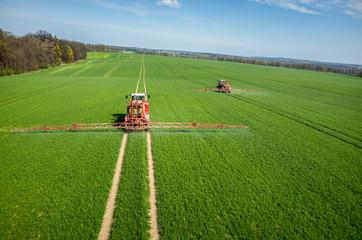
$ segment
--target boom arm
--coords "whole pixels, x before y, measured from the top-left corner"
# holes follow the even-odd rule
[[[180,123],[158,122],[151,122],[147,125],[136,126],[131,123],[120,122],[118,123],[92,123],[80,124],[76,122],[71,125],[61,125],[45,126],[25,128],[17,128],[11,130],[13,131],[18,131],[41,130],[59,130],[82,129],[109,129],[113,128],[118,129],[141,130],[152,128],[248,128],[248,126],[234,125],[217,124],[197,123],[196,121],[191,123]]]

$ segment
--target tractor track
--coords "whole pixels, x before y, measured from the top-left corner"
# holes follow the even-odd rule
[[[224,79],[225,78],[238,81],[239,79],[231,76],[225,75],[226,74],[221,75],[215,72],[205,70],[197,68],[191,65],[183,64],[189,68],[191,68],[198,71],[204,72],[211,75],[216,76],[218,78]],[[251,85],[264,89],[265,87],[259,84],[254,83],[256,82],[246,81],[244,78],[242,81]],[[270,87],[268,87],[269,90],[273,90],[275,92],[279,92],[284,93],[284,91],[281,91],[278,89]]]
[[[156,188],[154,170],[153,155],[152,153],[151,134],[149,129],[147,132],[147,150],[148,160],[149,182],[149,186],[150,194],[149,199],[150,207],[149,211],[150,219],[150,228],[149,232],[151,236],[151,240],[158,240],[159,238],[158,218],[157,215],[157,205]],[[145,69],[145,64],[144,57],[143,55],[141,64],[142,74],[143,81],[145,94],[147,95],[147,90],[146,85],[145,74],[146,70]],[[140,74],[140,79],[141,77],[141,72]]]
[[[144,90],[146,95],[147,95],[147,91],[145,77],[145,71],[146,73],[144,60],[143,58],[143,76]]]
[[[244,97],[240,96],[230,95],[226,95],[228,96],[254,105],[265,109],[278,115],[289,119],[298,123],[306,126],[323,133],[333,137],[344,142],[352,145],[360,149],[362,149],[361,145],[362,141],[361,140],[340,131],[336,130],[324,125],[305,118],[297,115],[269,105],[267,104],[261,103],[257,101],[248,99]]]
[[[140,81],[142,77],[143,74],[143,79],[144,85],[145,87],[145,76],[144,61],[144,56],[142,56],[140,70],[139,78],[137,84],[136,88],[135,93],[139,93],[138,92]]]
[[[189,68],[190,68],[203,72],[210,74],[219,78],[225,78],[237,81],[241,79],[225,74],[221,75],[215,72],[197,68],[191,65],[180,63]],[[268,89],[274,91],[272,92],[277,92],[285,94],[291,94],[289,91],[285,90],[281,90],[272,86],[267,86]],[[295,87],[316,91],[321,91],[323,90],[313,87],[300,85],[294,84]],[[244,79],[241,80],[246,83],[260,88],[265,89],[265,86],[256,83],[251,81],[248,81]],[[337,94],[343,96],[352,96],[349,94],[347,94],[335,91],[329,90],[325,90],[324,88],[323,92],[325,92],[333,94]],[[285,84],[285,82],[277,80],[278,79],[273,79],[270,81],[276,82],[280,84]],[[330,102],[322,101],[322,103],[328,104]],[[258,76],[254,74],[253,74],[248,74],[256,77]],[[232,72],[236,73],[238,72],[234,71]]]
[[[113,216],[114,210],[116,206],[115,206],[118,187],[119,182],[121,173],[123,160],[127,141],[128,135],[127,131],[126,133],[125,131],[122,141],[119,155],[116,166],[111,189],[109,195],[103,220],[100,232],[98,238],[100,240],[106,240],[109,238],[110,234]]]
[[[200,85],[207,87],[210,87],[207,84],[197,81],[189,79],[187,76],[183,75],[175,70],[174,68],[168,65],[163,62],[161,62],[164,66],[174,73],[180,78],[186,81],[194,83]]]
[[[221,75],[215,72],[210,71],[202,69],[197,68],[191,65],[185,64],[184,65],[190,68],[204,72],[218,77],[231,79],[236,80],[241,80],[237,78],[236,78],[226,74]],[[346,93],[342,93],[337,91],[322,89],[324,90],[314,87],[294,84],[296,87],[309,89],[318,91],[322,91],[326,92],[343,96],[351,96],[351,95]],[[245,81],[247,80],[243,79],[243,82],[259,87],[264,88],[264,86],[256,84],[254,83],[256,82]],[[287,91],[280,91],[279,89],[273,88],[271,88],[269,85],[268,89],[272,89],[274,91],[279,92],[286,93],[290,93]],[[271,81],[276,82],[281,84],[285,84],[285,82],[275,79],[271,79]],[[238,72],[229,70],[229,72],[231,72],[238,73]],[[256,74],[248,74],[250,75],[257,76]]]
[[[127,59],[122,60],[119,64],[115,65],[111,70],[104,75],[104,78],[108,78],[119,68],[121,64],[128,61],[129,59],[130,58],[125,58]],[[118,59],[120,55],[118,55],[117,59]]]
[[[71,68],[69,65],[68,67],[66,67],[53,71],[47,74],[51,75],[65,70]]]
[[[149,179],[150,197],[149,201],[150,203],[150,207],[149,214],[151,218],[150,221],[151,228],[150,230],[151,240],[155,240],[159,239],[158,218],[157,220],[157,209],[156,188],[154,171],[154,167],[152,151],[151,142],[151,134],[149,130],[147,133],[147,149],[148,159]]]
[[[251,100],[241,96],[230,95],[228,94],[227,96],[252,104],[265,109],[281,116],[289,119],[323,133],[331,136],[344,142],[352,145],[358,148],[362,149],[361,145],[362,141],[357,138],[340,131],[334,129],[327,126],[297,115],[269,105],[268,104],[264,104],[254,100]],[[191,80],[187,77],[178,73],[175,69],[168,65],[164,64],[169,70],[173,72],[177,75],[182,79],[190,82],[198,84],[202,86],[208,87],[207,85],[201,82]],[[220,75],[213,72],[208,71],[195,68],[192,65],[188,67],[213,75],[220,77]],[[235,79],[234,77],[230,79]],[[258,85],[253,84],[256,86]]]
[[[66,84],[60,84],[54,87],[49,87],[33,91],[30,92],[23,95],[3,100],[0,101],[0,108],[3,107],[20,102],[26,99],[27,98],[35,96],[42,93],[71,85],[76,83],[70,83]],[[87,66],[83,68],[76,72],[69,76],[75,76],[90,68],[92,66]],[[56,70],[47,74],[53,74],[71,68],[70,66],[64,68]],[[111,68],[111,73],[108,72],[104,77],[108,77],[112,74],[118,69],[112,69]],[[128,59],[128,58],[124,60],[125,61],[129,60]],[[75,82],[79,84],[80,81]],[[120,65],[119,63],[117,67],[118,68],[119,64]],[[89,63],[93,61],[88,62]],[[16,84],[19,85],[21,84]]]
[[[159,234],[157,214],[157,207],[156,188],[155,181],[154,168],[151,141],[151,134],[149,130],[147,132],[147,152],[148,160],[149,182],[149,186],[150,194],[149,199],[150,207],[149,211],[150,221],[150,227],[151,227],[149,231],[152,240],[158,240],[159,238]],[[138,92],[139,84],[142,77],[143,81],[144,89],[146,96],[147,94],[147,90],[146,86],[145,73],[146,72],[145,67],[144,56],[142,56],[140,71],[139,79],[137,84],[136,93]]]
[[[109,195],[103,220],[101,229],[99,233],[98,240],[107,240],[110,236],[113,217],[113,212],[114,214],[117,193],[122,167],[123,160],[125,151],[128,134],[127,130],[123,137],[119,155],[112,183],[112,186]],[[150,193],[149,200],[150,207],[149,211],[150,221],[150,228],[149,232],[152,240],[159,240],[159,233],[157,213],[157,207],[156,190],[153,159],[151,141],[151,135],[150,131],[147,131],[147,149],[148,167],[149,189]],[[145,78],[145,71],[144,56],[142,56],[139,79],[137,83],[136,92],[137,93],[141,79],[143,79],[143,83],[146,95],[147,94]]]
[[[87,66],[74,73],[69,76],[76,76],[87,70],[87,69],[91,67],[92,66]]]
[[[118,65],[116,65],[108,72],[104,75],[104,78],[108,78],[109,77],[117,70],[120,65],[119,63]]]
[[[11,87],[20,86],[18,85],[23,85],[23,83],[20,83],[12,85],[5,86],[7,85],[4,86],[4,85],[0,87],[3,89]],[[6,83],[5,82],[5,84],[6,84]]]
[[[22,101],[30,97],[32,97],[43,93],[57,89],[79,83],[80,81],[75,82],[77,83],[71,82],[73,83],[65,83],[57,85],[54,88],[53,86],[29,92],[29,93],[9,99],[0,101],[0,108]]]

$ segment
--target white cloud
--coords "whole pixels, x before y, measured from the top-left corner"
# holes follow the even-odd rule
[[[182,6],[182,4],[176,0],[159,0],[161,1],[157,1],[157,5],[164,5],[174,8],[178,8]]]
[[[315,11],[311,9],[309,9],[305,6],[302,5],[307,5],[313,2],[316,2],[313,0],[248,0],[250,1],[254,1],[262,4],[266,4],[283,8],[288,9],[294,10],[302,13],[313,14],[321,14],[317,11]]]
[[[356,16],[356,13],[352,11],[348,10],[345,10],[344,13],[348,15],[355,16]]]
[[[347,10],[346,8],[345,12],[346,14],[361,18],[362,18],[362,0],[349,0],[347,4],[346,5]]]
[[[304,4],[308,4],[318,1],[316,0],[299,0],[300,3]]]
[[[265,4],[269,5],[297,11],[302,13],[311,14],[321,14],[321,11],[327,11],[336,10],[351,16],[362,18],[362,0],[248,0],[253,1],[261,4]]]
[[[319,12],[309,9],[306,8],[306,7],[298,5],[297,4],[285,1],[281,1],[275,6],[277,6],[288,9],[294,10],[302,13],[313,14],[320,14]]]
[[[81,21],[74,19],[57,17],[50,15],[41,15],[27,11],[16,10],[12,10],[2,11],[4,9],[0,9],[0,16],[7,17],[11,17],[15,18],[28,20],[33,21],[50,22],[65,25],[85,27],[100,29],[106,29],[119,32],[120,33],[124,32],[127,33],[136,34],[133,36],[154,36],[158,38],[170,38],[179,39],[184,38],[189,40],[190,36],[186,36],[177,32],[168,32],[160,29],[156,29],[140,28],[129,27],[122,25],[110,23],[101,23],[94,21],[95,22]]]
[[[131,6],[124,6],[120,5],[110,2],[104,1],[106,0],[93,0],[92,2],[97,5],[108,9],[122,11],[126,11],[132,13],[136,15],[143,16],[147,15],[148,11],[146,8],[138,6],[137,7]]]

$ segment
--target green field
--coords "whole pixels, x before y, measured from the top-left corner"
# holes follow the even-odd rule
[[[161,238],[226,239],[238,238],[257,239],[265,238],[358,239],[361,235],[362,213],[361,209],[362,111],[362,79],[342,75],[233,63],[145,55],[147,91],[150,96],[150,117],[152,122],[197,122],[247,125],[250,129],[199,129],[185,130],[155,129],[151,130],[156,182],[159,230]],[[135,91],[142,56],[116,53],[89,53],[87,60],[23,75],[0,78],[0,180],[0,214],[1,238],[80,239],[96,239],[100,229],[123,133],[117,130],[103,131],[9,132],[11,128],[62,124],[122,121],[127,109],[125,95]],[[112,227],[111,237],[148,238],[148,183],[145,133],[131,132],[128,140]],[[187,92],[183,90],[215,88],[217,79],[230,80],[232,89],[249,89],[267,91],[267,93],[238,92],[227,94],[212,92]]]

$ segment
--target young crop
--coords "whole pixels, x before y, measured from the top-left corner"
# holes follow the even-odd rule
[[[250,129],[151,129],[155,171],[159,230],[161,238],[192,239],[230,239],[235,238],[262,239],[266,238],[311,239],[321,238],[348,239],[360,238],[361,228],[358,223],[362,221],[360,202],[361,183],[360,174],[362,150],[362,122],[362,89],[358,78],[333,74],[224,62],[155,56],[145,56],[146,81],[150,107],[150,122],[197,122],[245,125]],[[86,61],[39,71],[31,74],[0,78],[0,155],[1,197],[0,205],[1,219],[1,238],[97,238],[101,224],[118,155],[122,131],[109,131],[10,133],[10,128],[62,124],[104,122],[122,122],[126,111],[126,95],[134,91],[139,76],[141,56],[115,53],[89,53]],[[130,132],[127,144],[111,235],[112,238],[148,238],[149,215],[146,144],[146,134]],[[232,89],[252,89],[268,92],[264,93],[235,92],[230,94],[211,92],[184,92],[192,89],[215,88],[217,79],[230,80]]]
[[[80,131],[38,132],[11,133],[10,129],[18,127],[38,126],[79,123],[106,122],[115,122],[122,121],[126,104],[124,96],[133,89],[133,72],[136,80],[138,65],[126,66],[132,56],[121,54],[111,54],[106,58],[101,54],[89,54],[89,60],[70,65],[57,67],[19,76],[0,78],[0,155],[1,163],[0,170],[1,182],[0,193],[1,231],[0,238],[15,238],[86,239],[97,238],[101,225],[122,137],[122,131]],[[116,64],[121,64],[107,79],[103,76]]]
[[[358,167],[361,160],[361,131],[354,131],[361,128],[361,112],[357,110],[361,105],[361,89],[356,78],[330,74],[229,63],[184,59],[159,58],[159,62],[148,59],[148,68],[156,68],[165,73],[163,78],[158,72],[148,71],[148,88],[157,89],[161,96],[154,99],[150,106],[154,121],[165,121],[188,122],[192,121],[248,125],[250,130],[152,130],[158,202],[160,235],[164,238],[208,238],[212,239],[235,238],[356,238],[361,229],[353,223],[362,220],[358,203],[359,194],[351,189],[361,189]],[[213,88],[217,79],[230,79],[232,88],[266,90],[267,94],[240,93],[222,94],[211,92],[182,92],[187,89]]]
[[[122,170],[117,197],[116,208],[114,214],[110,240],[111,239],[149,239],[150,236],[148,232],[150,219],[148,214],[149,206],[148,168],[147,165],[147,155],[146,136],[145,132],[131,132],[128,137],[127,145],[123,162]]]
[[[35,133],[18,133],[7,135],[2,135],[0,139],[0,153],[1,165],[0,169],[1,183],[0,192],[1,196],[0,207],[1,216],[0,221],[2,239],[34,239],[38,238],[51,239],[93,239],[97,238],[102,221],[116,162],[122,134],[118,132],[39,132]]]

